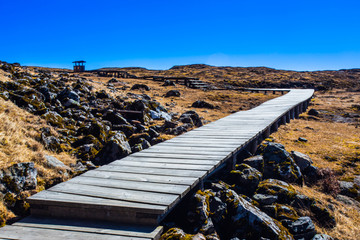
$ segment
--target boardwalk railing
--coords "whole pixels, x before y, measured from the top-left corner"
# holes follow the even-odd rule
[[[313,90],[284,90],[289,92],[283,96],[270,100],[251,110],[238,112],[169,140],[151,147],[147,149],[88,172],[30,197],[32,217],[0,229],[0,238],[30,239],[27,234],[31,232],[38,235],[45,231],[49,234],[49,239],[59,239],[55,237],[73,233],[71,239],[112,239],[108,236],[120,236],[124,239],[156,239],[160,235],[162,228],[156,227],[183,197],[191,190],[201,187],[201,182],[222,167],[235,164],[237,156],[244,150],[254,152],[259,142],[277,130],[278,126],[298,117],[300,113],[305,111],[313,94]],[[94,226],[94,222],[113,222],[109,225]],[[132,224],[133,227],[124,228],[122,224]],[[151,229],[144,230],[144,226],[155,226]],[[59,221],[57,218],[68,219]],[[121,224],[114,227],[114,223]]]

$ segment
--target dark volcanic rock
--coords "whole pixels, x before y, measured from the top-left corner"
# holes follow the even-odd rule
[[[124,157],[130,154],[131,154],[131,149],[129,144],[126,140],[126,136],[123,133],[119,132],[114,136],[112,137],[106,142],[104,146],[96,156],[93,162],[96,165],[102,165],[107,164],[113,161]]]
[[[184,123],[189,123],[197,127],[201,127],[203,124],[198,114],[194,111],[188,111],[184,113],[180,116],[180,121]],[[191,122],[188,121],[191,120]]]
[[[131,90],[143,89],[144,90],[149,91],[150,89],[151,88],[144,84],[134,84],[131,88]]]
[[[290,232],[294,235],[295,239],[301,239],[310,240],[314,237],[316,233],[315,226],[312,221],[310,217],[301,217],[294,221],[283,221],[283,224],[288,228]]]
[[[308,115],[315,116],[319,116],[319,111],[318,111],[314,109],[310,109],[308,112]]]
[[[249,196],[250,196],[254,193],[257,188],[259,183],[262,179],[262,173],[246,164],[235,165],[235,170],[230,171],[230,178],[232,182],[232,183],[236,184],[237,193],[238,192],[243,193]]]
[[[192,104],[192,107],[198,108],[202,108],[213,109],[215,108],[215,106],[211,104],[204,101],[198,100]]]
[[[21,163],[15,164],[8,168],[0,171],[0,183],[1,183],[10,191],[14,193],[19,193],[22,191],[35,189],[37,185],[37,170],[35,167],[33,162],[30,162],[26,163]]]
[[[231,190],[223,191],[222,198],[223,202],[227,204],[228,211],[231,216],[230,225],[235,228],[238,235],[246,238],[257,239],[263,238],[278,239],[293,239],[292,235],[277,221],[273,219],[246,200]]]
[[[291,151],[291,155],[295,161],[296,163],[299,167],[301,171],[302,172],[313,163],[311,159],[308,155],[295,151]]]
[[[181,94],[180,93],[178,90],[172,90],[168,91],[165,95],[165,97],[180,97]]]
[[[302,184],[302,180],[303,180],[301,172],[299,168],[289,153],[285,149],[283,145],[276,143],[267,143],[263,148],[262,152],[264,160],[264,173],[263,171],[264,178],[274,178],[282,180],[288,182],[293,182],[297,183]]]

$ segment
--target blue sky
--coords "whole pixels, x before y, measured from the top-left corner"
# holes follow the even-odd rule
[[[57,0],[35,1],[0,0],[0,60],[30,65],[72,68],[72,60],[87,60],[86,69],[114,66],[118,67],[139,66],[154,69],[167,69],[174,65],[201,63],[220,66],[266,66],[280,69],[303,70],[316,70],[350,68],[360,68],[360,0],[331,1],[315,0],[258,1],[254,0],[223,1],[189,1],[185,0],[179,1],[145,1],[127,0],[109,1]]]

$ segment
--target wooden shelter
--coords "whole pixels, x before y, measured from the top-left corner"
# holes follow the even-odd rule
[[[73,64],[74,64],[73,68],[74,72],[85,72],[85,67],[84,63],[86,63],[86,61],[81,60],[79,61],[74,61]]]

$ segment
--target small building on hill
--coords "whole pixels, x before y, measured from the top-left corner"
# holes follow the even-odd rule
[[[74,61],[73,64],[74,64],[73,69],[74,72],[85,72],[85,67],[84,63],[86,63],[86,61],[81,60],[79,61]]]

